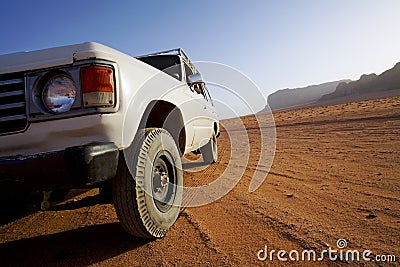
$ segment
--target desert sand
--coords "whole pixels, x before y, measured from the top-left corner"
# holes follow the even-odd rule
[[[330,247],[337,250],[337,239],[346,239],[347,249],[372,251],[371,257],[377,255],[395,255],[399,265],[400,257],[400,96],[338,105],[285,111],[274,113],[277,137],[274,161],[262,185],[251,194],[248,189],[253,174],[258,165],[262,165],[258,160],[260,145],[260,131],[254,116],[222,122],[228,125],[245,124],[250,140],[250,159],[238,184],[227,195],[212,203],[199,207],[183,208],[179,219],[163,239],[149,241],[127,236],[119,224],[112,204],[103,204],[97,196],[98,190],[77,191],[74,197],[58,204],[48,211],[40,211],[29,214],[0,228],[0,258],[2,266],[32,266],[36,265],[85,266],[287,266],[288,262],[258,260],[257,253],[266,246],[271,250],[314,250],[319,252]],[[188,170],[185,174],[185,185],[203,185],[215,179],[226,169],[232,153],[236,152],[233,140],[223,128],[219,140],[219,160],[198,173]],[[327,257],[321,262],[294,262],[295,266],[349,266],[345,261],[330,261]],[[360,266],[378,266],[382,263],[361,261],[353,264]],[[386,263],[381,266],[395,266],[397,263]],[[257,117],[262,120],[264,114]]]

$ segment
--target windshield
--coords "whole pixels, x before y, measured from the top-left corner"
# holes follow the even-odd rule
[[[137,58],[137,59],[154,67],[168,74],[176,79],[181,81],[182,79],[182,75],[179,56],[173,55],[158,55],[156,56],[149,56],[141,57]]]

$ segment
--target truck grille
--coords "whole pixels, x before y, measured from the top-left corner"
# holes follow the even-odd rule
[[[25,88],[24,79],[23,75],[1,75],[0,78],[0,134],[12,133],[24,130],[27,125],[26,105],[25,100]]]

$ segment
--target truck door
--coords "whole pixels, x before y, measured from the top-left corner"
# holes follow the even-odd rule
[[[207,141],[211,137],[213,129],[213,117],[216,116],[212,114],[214,110],[208,99],[207,93],[204,88],[206,86],[203,84],[197,84],[191,86],[188,84],[189,93],[191,101],[189,109],[193,112],[192,119],[194,134],[192,141],[192,146],[197,147],[200,145],[205,145]],[[193,74],[193,70],[189,66],[187,63],[183,63],[185,69],[186,81],[188,81],[188,76]]]

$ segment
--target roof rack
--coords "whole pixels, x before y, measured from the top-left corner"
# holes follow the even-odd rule
[[[173,49],[159,52],[143,55],[136,57],[137,58],[152,56],[163,55],[179,55],[183,57],[187,62],[190,62],[190,60],[189,58],[182,48],[175,48],[177,49]]]

